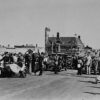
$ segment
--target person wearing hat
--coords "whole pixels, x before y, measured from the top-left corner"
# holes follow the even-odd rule
[[[17,62],[18,66],[22,67],[23,65],[22,61],[23,62],[22,54],[20,52],[18,55]]]
[[[7,63],[8,65],[10,61],[8,52],[5,52],[3,57],[0,61],[3,61],[3,66],[6,67]]]
[[[14,63],[14,61],[13,54],[11,52],[9,55],[9,60],[10,64]]]

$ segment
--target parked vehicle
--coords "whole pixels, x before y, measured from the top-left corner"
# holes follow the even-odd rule
[[[0,69],[0,77],[15,77],[13,76],[24,78],[26,77],[26,68],[24,64],[23,63],[23,67],[22,68],[16,64],[7,64],[6,67],[3,67],[3,64],[1,64]]]

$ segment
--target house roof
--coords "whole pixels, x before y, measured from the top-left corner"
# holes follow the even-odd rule
[[[65,45],[69,44],[73,44],[71,43],[75,44],[76,42],[76,38],[74,37],[60,37],[60,40],[62,44],[67,44]],[[48,41],[51,45],[52,41],[54,44],[56,41],[56,37],[50,37],[49,36]]]
[[[60,40],[62,45],[68,45],[66,46],[71,45],[83,45],[82,41],[81,40],[81,39],[74,37],[61,37],[59,38]],[[51,45],[52,43],[56,43],[57,39],[56,37],[48,37],[48,40],[47,45]]]

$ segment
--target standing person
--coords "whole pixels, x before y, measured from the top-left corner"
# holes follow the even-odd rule
[[[79,59],[78,57],[77,67],[78,71],[77,75],[81,75],[82,74],[82,70],[83,62],[81,56]]]
[[[98,66],[99,62],[98,64],[99,60],[99,56],[96,52],[95,54],[95,73],[96,75],[98,70]]]
[[[73,69],[77,69],[77,65],[78,61],[77,63],[78,60],[76,56],[74,56],[72,61],[72,65]]]
[[[65,55],[62,59],[62,69],[63,67],[66,71],[67,70],[66,59]]]
[[[39,71],[39,76],[43,74],[43,59],[44,57],[42,52],[41,55],[39,53],[39,70],[40,72]]]
[[[54,69],[54,73],[57,74],[58,74],[58,67],[59,69],[58,62],[59,57],[56,53],[55,57],[54,62],[55,60],[54,64],[55,63]]]
[[[14,62],[15,63],[17,63],[17,56],[16,52],[13,56]]]
[[[10,63],[9,55],[8,52],[5,52],[3,57],[0,61],[4,61],[3,62],[4,69],[5,67],[7,66],[5,65]]]
[[[24,57],[25,59],[25,64],[27,71],[28,74],[30,74],[29,67],[30,69],[30,56],[28,52],[27,51]]]
[[[35,72],[35,62],[36,60],[35,53],[32,53],[32,59],[31,64],[32,72]]]
[[[49,59],[47,55],[45,55],[43,61],[44,66],[45,70],[48,70],[48,59]]]
[[[98,74],[95,79],[96,81],[96,85],[99,81],[100,83],[100,56],[99,54],[98,61],[98,66],[99,76]]]
[[[88,75],[92,74],[91,73],[91,66],[92,60],[89,52],[87,55],[87,56],[86,69]]]
[[[63,63],[63,61],[62,56],[59,56],[58,61],[58,71],[61,71]]]
[[[23,65],[23,58],[21,53],[18,54],[17,62],[18,66],[22,67]]]
[[[5,52],[3,57],[0,61],[3,61],[3,68],[4,66],[3,75],[2,73],[3,77],[6,77],[11,76],[10,69],[8,65],[6,65],[10,63],[9,54],[8,52]]]
[[[14,61],[13,54],[11,52],[9,55],[9,60],[10,64],[14,63]]]
[[[100,74],[100,55],[98,58],[98,66],[99,76]]]
[[[85,54],[83,58],[82,62],[83,61],[82,71],[85,75],[87,73],[86,68],[86,61],[87,63],[86,55]]]

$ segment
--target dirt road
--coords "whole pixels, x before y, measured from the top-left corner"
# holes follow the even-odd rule
[[[96,84],[94,83],[95,81],[95,77],[97,76],[91,75],[87,75],[77,76],[75,70],[70,70],[66,71],[63,71],[56,75],[52,72],[44,72],[43,76],[38,76],[30,75],[26,77],[28,78],[4,78],[6,79],[1,78],[0,81],[0,100],[100,100],[100,83]]]

